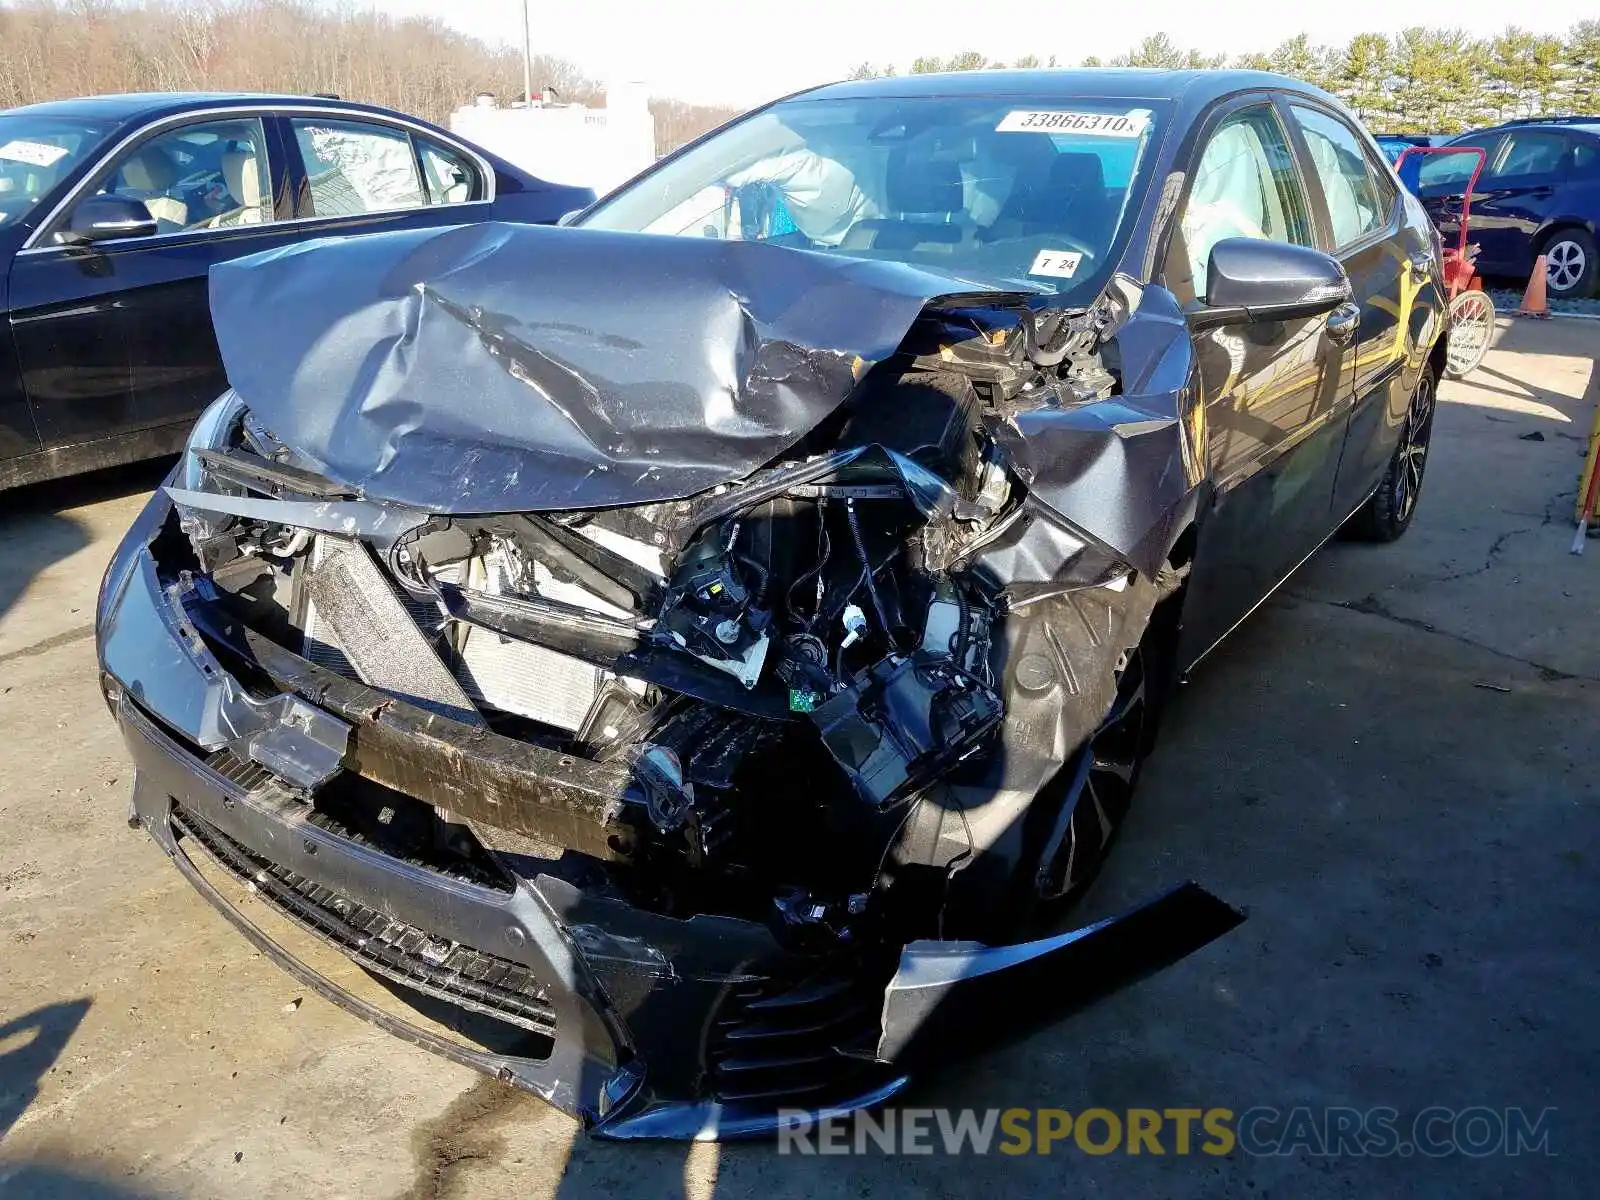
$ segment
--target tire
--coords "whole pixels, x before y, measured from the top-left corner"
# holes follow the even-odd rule
[[[1407,410],[1398,445],[1382,480],[1368,501],[1352,518],[1349,529],[1354,536],[1363,540],[1383,543],[1395,541],[1406,532],[1414,515],[1423,480],[1434,418],[1436,391],[1432,368],[1424,369]]]
[[[1492,299],[1484,291],[1465,291],[1458,294],[1450,305],[1451,324],[1447,345],[1446,377],[1460,379],[1478,367],[1491,344],[1495,328],[1496,313]]]
[[[1035,922],[1049,928],[1086,892],[1099,873],[1131,807],[1133,795],[1147,757],[1153,749],[1162,714],[1176,682],[1178,616],[1183,598],[1182,589],[1158,603],[1139,645],[1125,654],[1117,669],[1115,698],[1101,723],[1072,759],[1074,792],[1062,809],[1068,816],[1060,837],[1046,851],[1035,882]]]
[[[1556,231],[1547,238],[1539,252],[1546,256],[1548,296],[1561,299],[1583,299],[1594,294],[1597,274],[1600,270],[1600,251],[1593,236],[1582,228],[1564,228]]]

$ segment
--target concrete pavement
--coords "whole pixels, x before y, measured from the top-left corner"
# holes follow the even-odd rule
[[[1189,876],[1251,912],[1244,927],[1171,970],[1029,1040],[921,1085],[906,1105],[1104,1107],[1390,1106],[1408,1114],[1430,1105],[1553,1108],[1552,1157],[1089,1156],[1069,1147],[1049,1156],[780,1158],[770,1146],[616,1146],[577,1138],[568,1118],[377,1031],[297,988],[198,899],[148,840],[125,826],[129,770],[95,684],[90,624],[99,571],[158,473],[147,468],[0,497],[0,1077],[0,1195],[118,1197],[796,1196],[824,1194],[986,1197],[998,1192],[1152,1196],[1587,1195],[1600,1164],[1593,1138],[1600,968],[1594,948],[1600,840],[1600,542],[1581,559],[1567,555],[1572,498],[1597,388],[1594,324],[1557,321],[1510,325],[1471,383],[1445,384],[1424,496],[1411,534],[1385,548],[1337,542],[1305,568],[1201,670],[1174,707],[1122,841],[1088,906],[1107,913]]]

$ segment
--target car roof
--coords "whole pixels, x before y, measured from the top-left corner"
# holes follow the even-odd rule
[[[1505,122],[1501,124],[1476,130],[1469,131],[1456,136],[1452,141],[1500,134],[1514,130],[1535,130],[1545,132],[1563,132],[1574,131],[1591,136],[1600,137],[1600,119],[1554,119],[1550,120],[1524,119]]]
[[[101,95],[43,102],[3,111],[8,115],[23,114],[117,122],[121,123],[156,119],[198,109],[287,105],[313,105],[378,115],[393,115],[390,110],[378,106],[309,95],[192,92],[188,93],[140,93]]]
[[[1006,69],[891,76],[824,85],[799,94],[798,99],[826,99],[877,96],[889,97],[1015,95],[1180,102],[1197,106],[1239,91],[1258,89],[1289,91],[1326,99],[1319,89],[1290,77],[1266,72],[1235,70],[1176,70],[1133,68],[1079,68],[1071,69]]]

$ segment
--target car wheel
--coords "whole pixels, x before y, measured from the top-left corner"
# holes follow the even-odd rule
[[[1564,229],[1553,234],[1545,244],[1542,251],[1546,259],[1547,288],[1549,295],[1560,298],[1586,298],[1593,293],[1597,273],[1600,269],[1600,255],[1594,238],[1583,229]]]
[[[1181,590],[1156,605],[1140,645],[1126,652],[1117,664],[1115,697],[1102,721],[1071,762],[1072,776],[1057,835],[1046,843],[1034,883],[1040,918],[1048,924],[1080,897],[1097,876],[1130,809],[1135,788],[1146,759],[1153,748],[1160,718],[1175,682],[1178,618],[1183,596]]]
[[[1423,371],[1407,410],[1397,447],[1382,481],[1367,502],[1351,521],[1351,530],[1357,537],[1376,542],[1391,542],[1403,535],[1411,522],[1423,482],[1435,408],[1435,381],[1431,368]]]

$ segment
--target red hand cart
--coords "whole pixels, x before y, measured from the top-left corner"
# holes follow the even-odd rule
[[[1420,175],[1421,161],[1408,173],[1403,169],[1411,158],[1437,154],[1472,155],[1477,159],[1460,199],[1461,208],[1455,245],[1443,248],[1443,277],[1449,305],[1450,325],[1447,335],[1446,375],[1460,379],[1479,365],[1489,347],[1495,328],[1496,314],[1492,298],[1484,291],[1475,270],[1478,247],[1467,243],[1471,200],[1486,162],[1485,150],[1477,147],[1430,146],[1407,148],[1395,163],[1396,174],[1415,192]]]

